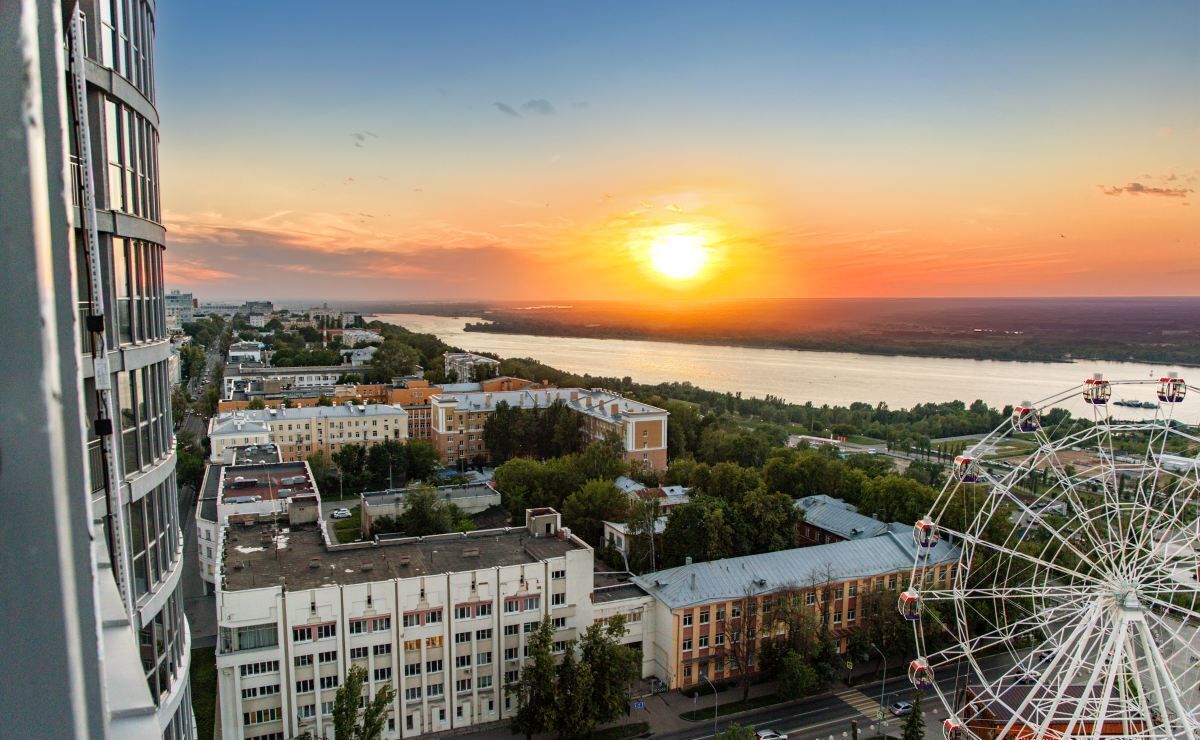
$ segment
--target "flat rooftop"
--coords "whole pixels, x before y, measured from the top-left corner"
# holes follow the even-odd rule
[[[261,465],[281,462],[280,450],[273,444],[247,445],[228,448],[233,450],[233,465],[239,466],[246,465]]]
[[[284,462],[280,463],[249,465],[231,465],[225,467],[220,496],[221,502],[229,502],[231,498],[244,497],[259,497],[263,500],[275,500],[291,497],[288,495],[280,496],[280,491],[290,489],[292,495],[304,493],[315,494],[317,489],[308,474],[306,464],[302,462]],[[282,479],[303,477],[305,481],[284,483]],[[240,477],[245,482],[254,481],[254,485],[233,485]]]
[[[224,549],[223,586],[226,592],[283,585],[288,590],[303,590],[338,584],[355,584],[540,562],[585,547],[572,540],[551,536],[534,537],[525,527],[471,532],[464,536],[458,533],[425,537],[421,542],[412,537],[362,546],[327,549],[316,524],[306,524],[298,527],[282,528],[272,538],[269,527],[233,525],[227,528]]]

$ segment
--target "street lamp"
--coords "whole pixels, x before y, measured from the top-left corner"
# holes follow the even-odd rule
[[[885,715],[885,707],[884,702],[886,686],[886,681],[887,661],[886,656],[880,648],[875,643],[871,643],[871,647],[880,654],[883,661],[883,678],[880,689],[879,714],[879,721],[883,723]]]
[[[714,726],[714,732],[713,737],[716,738],[718,733],[719,699],[715,687],[709,679],[706,672],[701,671],[700,676],[709,686],[712,691],[714,698],[714,716],[713,720]]]

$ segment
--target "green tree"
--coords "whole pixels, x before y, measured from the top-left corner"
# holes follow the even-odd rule
[[[424,480],[433,474],[437,467],[438,462],[437,451],[430,441],[413,439],[408,441],[405,447],[405,472],[407,480],[412,481]]]
[[[918,690],[914,692],[912,703],[912,711],[906,718],[902,726],[901,733],[902,740],[922,740],[925,736],[925,724],[921,708],[922,692]]]
[[[371,378],[377,382],[388,382],[393,378],[411,374],[420,361],[421,357],[418,351],[409,345],[397,340],[385,339],[370,360]]]
[[[407,476],[407,453],[405,444],[395,440],[385,440],[367,447],[365,463],[366,485],[369,489],[378,490],[394,487],[403,487]]]
[[[603,541],[603,521],[625,521],[629,502],[628,497],[608,480],[594,479],[589,481],[578,491],[567,497],[563,505],[563,521],[579,536],[594,547],[599,547]]]
[[[517,697],[518,708],[511,724],[513,734],[524,734],[527,740],[536,734],[550,731],[555,728],[556,714],[556,669],[552,649],[554,630],[551,620],[547,615],[527,641],[528,658],[523,665],[517,682],[506,686],[506,690]]]
[[[713,740],[757,740],[757,735],[752,727],[744,727],[735,722],[730,724],[715,735]]]
[[[314,481],[323,489],[328,483],[332,469],[332,462],[330,456],[324,450],[319,450],[307,456],[306,460],[312,473]]]
[[[562,660],[557,668],[555,692],[555,726],[559,737],[565,740],[585,737],[596,724],[596,717],[592,707],[593,678],[589,663],[577,661],[576,648],[573,641],[568,644]]]
[[[319,407],[331,407],[334,405],[332,399],[328,396],[324,394],[320,394],[315,405]]]
[[[354,444],[346,444],[332,455],[332,460],[342,478],[339,485],[342,493],[358,493],[365,490],[366,476],[365,466],[366,460],[366,449],[360,445]]]
[[[592,682],[592,691],[587,701],[590,711],[593,726],[609,723],[624,715],[628,707],[630,682],[636,679],[639,673],[639,657],[637,651],[620,643],[625,631],[625,618],[618,614],[608,621],[590,624],[579,641],[581,664],[589,668]]]
[[[495,469],[493,476],[493,483],[502,496],[502,504],[515,517],[523,517],[523,512],[541,497],[544,477],[542,464],[527,458],[514,458],[502,464]]]
[[[362,665],[353,665],[348,673],[346,680],[335,694],[333,717],[335,740],[378,740],[382,737],[387,711],[395,697],[395,690],[390,682],[380,686],[372,700],[368,702],[360,718],[359,707],[363,688],[368,670]]]
[[[461,511],[458,507],[442,498],[434,488],[427,485],[406,490],[404,498],[404,510],[398,519],[398,523],[402,531],[409,536],[422,536],[459,531],[468,531],[473,528],[472,520]]]
[[[728,505],[722,500],[707,496],[699,496],[686,503],[674,508],[669,515],[663,535],[663,567],[671,567],[683,564],[688,556],[698,560],[714,560],[732,556],[734,552],[734,530],[731,525]]]
[[[247,410],[261,410],[265,409],[265,405],[264,401],[260,398],[255,398],[248,403],[246,407]]]
[[[819,687],[819,679],[817,673],[797,652],[789,650],[780,662],[776,672],[778,680],[778,693],[785,698],[795,699],[808,695]]]

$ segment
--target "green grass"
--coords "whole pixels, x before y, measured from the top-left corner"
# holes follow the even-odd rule
[[[649,733],[649,722],[638,722],[620,725],[592,732],[589,737],[593,740],[621,740],[642,735]]]
[[[684,712],[679,715],[683,720],[692,721],[712,720],[715,713],[724,716],[781,703],[789,700],[775,694],[762,695],[764,696],[753,697],[746,701],[741,701],[728,704],[722,703],[717,708],[712,707]],[[714,713],[714,708],[720,711]]]
[[[334,527],[336,538],[339,543],[350,543],[361,538],[361,513],[359,507],[350,509],[352,516],[348,519],[334,520]]]
[[[886,440],[873,438],[860,435],[847,435],[846,441],[849,443],[861,445],[882,445],[886,444]]]
[[[212,740],[214,732],[217,684],[217,675],[215,663],[215,647],[193,649],[191,658],[190,675],[192,702],[198,733],[197,740]]]

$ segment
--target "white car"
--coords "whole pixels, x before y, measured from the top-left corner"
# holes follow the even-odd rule
[[[334,510],[331,514],[331,519],[347,519],[352,517],[352,513],[349,509],[345,508],[341,508]]]
[[[761,730],[757,730],[755,734],[758,740],[788,740],[788,736],[786,735],[770,729],[765,729]]]

